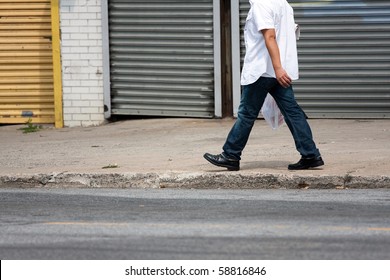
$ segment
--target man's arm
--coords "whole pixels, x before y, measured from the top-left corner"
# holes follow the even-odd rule
[[[287,73],[283,68],[281,62],[279,48],[277,44],[276,37],[275,29],[263,29],[261,31],[264,37],[267,49],[271,58],[276,77],[277,81],[284,87],[287,87],[291,85],[292,81],[292,80]]]

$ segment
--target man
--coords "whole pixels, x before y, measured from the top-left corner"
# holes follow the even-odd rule
[[[248,140],[251,130],[263,104],[268,92],[272,95],[281,111],[294,139],[296,148],[301,155],[301,159],[297,163],[288,165],[288,169],[295,170],[308,169],[324,165],[319,151],[314,143],[312,133],[305,114],[295,100],[291,81],[298,79],[298,65],[294,16],[292,8],[286,0],[250,0],[251,7],[248,14],[245,27],[245,38],[246,52],[241,77],[242,93],[237,119],[229,134],[223,147],[223,153],[216,155],[205,153],[204,158],[214,165],[227,168],[231,171],[236,171],[240,169],[241,154]]]

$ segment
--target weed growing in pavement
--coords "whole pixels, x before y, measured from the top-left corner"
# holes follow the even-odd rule
[[[32,121],[31,117],[26,123],[26,125],[28,126],[18,129],[23,131],[23,133],[33,133],[38,131],[42,129],[42,126],[38,125],[34,125],[32,122]]]
[[[106,166],[102,167],[102,169],[108,169],[115,168],[119,168],[118,164],[114,163],[116,164],[110,164]]]

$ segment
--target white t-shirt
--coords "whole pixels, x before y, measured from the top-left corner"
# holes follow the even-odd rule
[[[275,29],[276,33],[276,38],[280,53],[282,66],[293,80],[299,79],[298,68],[298,64],[296,40],[294,14],[293,10],[289,3],[285,0],[249,0],[251,7],[247,16],[244,34],[245,34],[245,40],[246,52],[241,77],[241,85],[247,85],[256,82],[261,76],[266,77],[271,77],[276,78],[275,74],[270,56],[266,47],[264,37],[260,30],[267,29]]]

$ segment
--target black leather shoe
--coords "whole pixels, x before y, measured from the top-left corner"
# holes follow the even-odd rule
[[[240,169],[240,165],[238,160],[235,160],[229,159],[223,156],[222,154],[214,155],[208,153],[204,153],[204,158],[212,164],[220,167],[224,167],[228,169],[230,171],[237,171]]]
[[[317,167],[324,165],[324,161],[322,159],[320,155],[319,157],[307,158],[302,157],[297,163],[288,165],[288,169],[291,170],[302,170]]]

